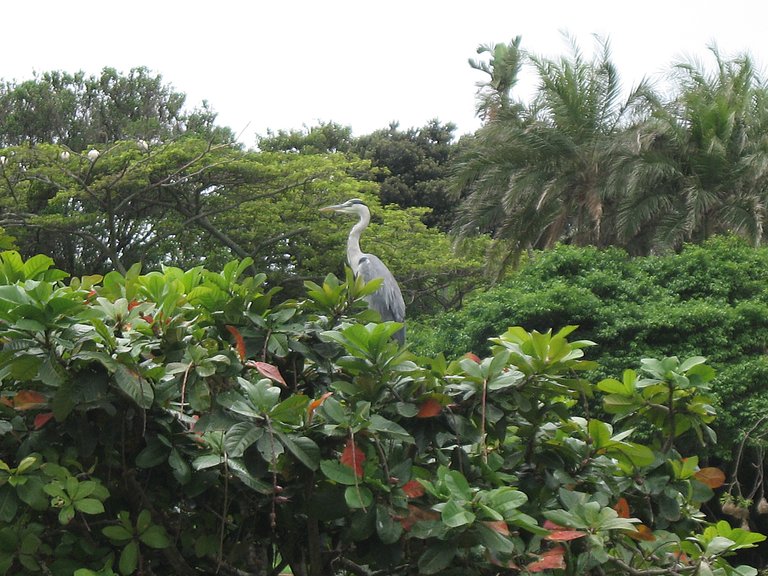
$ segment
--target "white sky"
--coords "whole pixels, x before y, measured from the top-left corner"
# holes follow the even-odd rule
[[[707,61],[707,45],[715,41],[725,57],[748,51],[762,70],[768,57],[768,3],[741,0],[645,0],[625,3],[618,0],[389,0],[385,2],[358,0],[219,0],[215,2],[167,0],[96,0],[91,2],[30,0],[3,3],[0,13],[3,23],[0,39],[0,79],[28,80],[36,70],[97,73],[106,65],[127,73],[133,67],[146,66],[186,95],[190,108],[205,99],[218,114],[218,123],[231,127],[248,147],[254,144],[256,134],[265,134],[267,129],[295,129],[330,121],[350,126],[358,136],[399,121],[401,128],[420,127],[433,118],[457,124],[460,135],[480,126],[474,115],[476,84],[484,75],[470,68],[466,59],[475,57],[478,44],[507,43],[515,36],[522,35],[522,47],[537,54],[556,57],[569,52],[561,31],[574,36],[585,55],[594,53],[593,33],[609,38],[614,61],[627,88],[646,75],[652,77],[668,69],[673,61],[694,56]]]

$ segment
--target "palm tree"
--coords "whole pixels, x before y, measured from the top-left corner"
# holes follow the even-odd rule
[[[698,242],[718,233],[737,233],[757,244],[762,240],[768,187],[768,107],[768,93],[747,54],[728,61],[722,58],[716,47],[710,47],[717,63],[714,72],[708,74],[698,62],[678,63],[673,70],[677,96],[667,103],[655,98],[653,115],[636,131],[637,149],[624,165],[619,177],[627,187],[617,213],[617,224],[621,241],[635,252],[678,247],[684,242]]]
[[[460,155],[453,184],[466,195],[454,231],[460,239],[476,233],[489,233],[494,239],[494,259],[503,267],[528,248],[547,248],[562,240],[582,245],[607,245],[615,239],[610,217],[617,204],[613,166],[626,155],[622,151],[627,145],[623,135],[647,88],[645,80],[622,102],[619,76],[611,60],[608,41],[597,39],[600,50],[594,59],[587,61],[572,40],[570,56],[555,60],[527,55],[539,77],[538,94],[531,105],[492,117],[474,136]]]

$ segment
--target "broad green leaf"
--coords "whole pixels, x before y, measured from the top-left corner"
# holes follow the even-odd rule
[[[403,530],[401,523],[395,520],[387,507],[380,505],[376,505],[376,530],[380,540],[385,544],[391,544],[397,542],[402,534]]]
[[[350,467],[345,465],[338,461],[334,460],[322,460],[320,463],[320,468],[325,476],[330,480],[345,485],[353,485],[359,482],[359,480],[355,474],[354,470]]]
[[[475,519],[475,514],[465,508],[455,500],[451,499],[445,505],[441,511],[442,522],[449,527],[454,528],[467,525],[471,525]]]
[[[303,436],[291,436],[278,432],[276,434],[282,444],[300,461],[308,468],[313,471],[317,469],[320,463],[321,456],[320,449],[317,445],[311,438]]]
[[[123,576],[127,576],[134,573],[138,565],[138,557],[139,553],[138,542],[134,541],[130,541],[123,549],[120,555],[119,562],[119,571]]]
[[[114,375],[118,388],[121,390],[140,407],[146,409],[151,407],[154,399],[154,391],[150,382],[144,379],[136,370],[129,368],[123,364],[118,364]]]
[[[158,525],[152,525],[140,534],[139,538],[141,542],[150,547],[150,548],[159,549],[167,548],[170,544],[170,540],[164,528]]]
[[[370,507],[373,502],[373,495],[369,488],[359,484],[355,486],[348,486],[345,490],[345,500],[348,506],[353,509]]]
[[[413,443],[414,441],[413,437],[400,425],[377,414],[372,414],[369,421],[369,430],[384,433],[391,437],[398,439],[407,443]]]
[[[263,427],[251,422],[239,422],[231,427],[226,433],[224,439],[224,446],[227,452],[230,457],[241,457],[247,449],[259,439],[264,433]]]
[[[446,542],[437,542],[429,546],[418,559],[418,568],[420,574],[438,574],[450,566],[457,551],[456,547]]]
[[[472,492],[469,484],[464,476],[460,472],[453,470],[448,470],[444,476],[444,481],[445,485],[452,497],[461,500],[468,501],[472,499]]]
[[[133,537],[133,533],[121,525],[111,525],[113,526],[108,526],[102,529],[102,533],[108,538],[119,544],[121,543],[130,541]]]
[[[87,514],[99,514],[104,513],[105,509],[101,501],[93,498],[84,498],[74,501],[74,506],[77,511]]]

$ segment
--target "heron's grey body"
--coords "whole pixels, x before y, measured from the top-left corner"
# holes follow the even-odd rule
[[[360,247],[360,236],[370,222],[370,212],[367,206],[359,199],[352,199],[341,204],[327,207],[321,210],[338,212],[357,215],[360,219],[351,229],[347,243],[347,260],[354,274],[367,282],[377,278],[383,279],[381,286],[378,290],[366,298],[369,307],[379,313],[383,321],[393,321],[404,324],[405,316],[405,304],[399,287],[393,275],[382,261],[377,256],[363,252]],[[405,326],[394,334],[394,338],[402,345],[405,340]]]

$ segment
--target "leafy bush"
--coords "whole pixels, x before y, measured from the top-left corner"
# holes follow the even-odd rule
[[[721,237],[698,246],[688,246],[679,254],[633,258],[617,248],[603,250],[565,246],[537,254],[502,284],[468,301],[462,310],[431,318],[428,325],[412,326],[409,332],[414,348],[427,354],[443,351],[451,356],[471,351],[482,352],[488,349],[488,339],[512,324],[539,330],[573,324],[578,325],[581,336],[598,343],[596,358],[600,366],[595,375],[597,379],[618,373],[626,366],[635,366],[644,357],[704,355],[719,374],[714,390],[723,415],[717,426],[720,439],[717,456],[730,460],[744,433],[768,408],[768,397],[764,392],[763,364],[768,342],[768,250],[752,248],[736,238]]]
[[[702,509],[725,480],[723,472],[685,454],[692,438],[711,439],[713,371],[702,358],[643,360],[638,369],[594,384],[582,376],[597,369],[583,354],[592,342],[568,340],[573,327],[552,331],[501,330],[487,357],[417,357],[391,340],[398,324],[376,322],[362,301],[378,285],[328,276],[322,285],[307,283],[306,298],[274,304],[262,276],[242,277],[250,262],[230,262],[222,271],[166,269],[142,275],[139,270],[68,280],[42,256],[25,261],[10,251],[0,256],[0,573],[98,576],[118,574],[276,574],[289,566],[293,574],[495,574],[502,572],[577,574],[756,574],[755,568],[730,566],[728,557],[765,539],[762,535],[707,519]],[[599,391],[614,421],[573,414]],[[651,425],[653,432],[643,444],[628,425]]]

